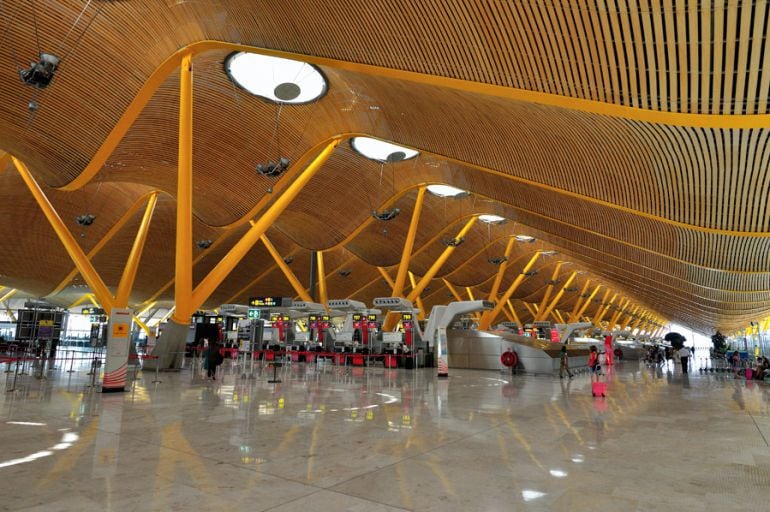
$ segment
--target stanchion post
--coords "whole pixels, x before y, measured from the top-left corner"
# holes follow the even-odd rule
[[[159,358],[156,362],[155,369],[155,380],[154,380],[151,382],[155,384],[158,383],[162,383],[162,382],[159,378]]]

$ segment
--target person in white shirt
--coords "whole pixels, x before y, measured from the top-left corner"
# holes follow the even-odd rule
[[[682,367],[682,373],[688,373],[688,362],[690,355],[690,351],[686,346],[682,346],[682,347],[679,351],[679,355]]]

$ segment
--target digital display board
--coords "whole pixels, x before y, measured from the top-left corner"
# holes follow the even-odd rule
[[[322,315],[321,319],[323,320],[321,321],[330,321],[330,316],[328,315]]]
[[[358,321],[362,320],[362,315],[360,314],[354,314],[353,317],[353,321]]]
[[[309,321],[312,322],[318,321],[317,320],[317,316],[315,315],[310,315],[309,317]]]
[[[291,306],[293,302],[291,298],[283,297],[276,297],[272,296],[270,297],[250,297],[248,304],[250,307],[261,308],[286,307]]]
[[[105,313],[104,309],[102,308],[90,307],[86,308],[82,308],[81,310],[81,314],[84,315],[104,315]]]
[[[368,321],[376,321],[377,319],[377,318],[376,314],[369,314],[367,317]]]
[[[258,319],[261,317],[260,314],[260,310],[258,309],[250,309],[252,308],[248,309],[248,319]]]
[[[412,321],[413,315],[410,313],[406,313],[402,314],[402,320]]]

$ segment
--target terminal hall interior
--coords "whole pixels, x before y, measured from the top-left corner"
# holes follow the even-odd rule
[[[670,510],[762,510],[770,500],[770,399],[762,379],[770,352],[769,192],[770,8],[765,1],[373,0],[310,0],[290,4],[250,0],[8,0],[0,3],[0,367],[0,474],[13,490],[0,510],[236,509],[261,510]],[[735,446],[722,456],[708,447]]]

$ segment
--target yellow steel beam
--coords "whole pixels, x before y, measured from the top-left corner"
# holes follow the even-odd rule
[[[142,315],[154,306],[158,302],[152,302],[142,307],[135,313],[138,317]]]
[[[4,301],[8,299],[18,292],[18,290],[16,289],[11,289],[1,297],[0,298],[0,302]]]
[[[523,324],[521,322],[515,309],[512,304],[510,299],[509,298],[506,302],[509,309],[513,317],[515,322],[517,323],[520,328],[523,328]]]
[[[513,235],[508,240],[504,254],[504,261],[500,265],[491,289],[488,300],[493,302],[496,298],[505,273],[507,269],[509,259],[516,239]]]
[[[104,246],[118,233],[133,216],[145,203],[151,196],[159,192],[154,190],[140,196],[132,205],[108,231],[93,247],[85,256],[90,260],[99,253]],[[78,273],[77,267],[75,268],[46,296],[52,296],[57,294],[65,288]]]
[[[555,283],[556,283],[560,269],[564,262],[560,261],[556,264],[550,280],[547,286],[546,291],[542,300],[539,306],[539,310],[543,310],[547,305]]]
[[[87,166],[77,178],[62,188],[66,190],[75,190],[86,184],[102,167],[141,112],[164,81],[183,62],[185,57],[204,52],[217,50],[250,52],[308,62],[313,64],[381,77],[495,97],[644,122],[681,126],[722,129],[736,128],[741,129],[770,127],[770,117],[766,114],[734,115],[702,114],[662,111],[633,107],[611,103],[477,82],[358,63],[341,61],[327,58],[281,51],[219,41],[203,40],[191,44],[180,49],[165,60],[151,73],[119,120]]]
[[[508,321],[513,322],[515,322],[515,320],[509,309],[504,307],[502,310],[503,313],[508,320]]]
[[[630,299],[626,299],[619,308],[613,315],[608,323],[607,331],[612,331],[616,325],[621,315],[625,309],[630,303]]]
[[[599,326],[603,318],[606,314],[609,309],[614,303],[619,294],[615,293],[609,302],[606,301],[607,294],[605,294],[605,298],[602,303],[603,306],[598,309],[592,321],[595,326]],[[608,288],[607,293],[611,292]]]
[[[136,234],[135,240],[126,263],[118,288],[115,298],[115,306],[121,308],[127,307],[130,293],[134,283],[149,229],[150,224],[157,201],[157,192],[150,195],[141,223]]]
[[[317,251],[316,255],[317,259],[317,268],[319,287],[319,293],[320,303],[327,309],[328,296],[325,269],[324,264],[323,251]]]
[[[4,308],[5,309],[10,321],[16,323],[17,319],[12,310],[10,309],[9,304],[5,301],[0,301],[0,303]],[[0,166],[0,173],[3,169],[2,165]]]
[[[447,288],[457,301],[462,301],[462,298],[458,292],[454,287],[448,280],[444,279],[442,279],[442,281]]]
[[[448,246],[430,268],[408,295],[407,300],[413,300],[420,296],[425,287],[426,287],[435,276],[457,247],[453,246]],[[477,216],[473,215],[456,236],[455,240],[461,239],[465,236],[477,220]]]
[[[585,301],[581,307],[578,311],[577,315],[575,316],[575,320],[569,320],[577,322],[583,314],[599,290],[603,286],[600,284],[595,287],[593,291],[590,295]]]
[[[406,281],[407,274],[418,226],[426,190],[426,186],[421,186],[419,189],[407,234],[402,253],[402,255],[395,281],[392,290],[392,296],[397,297],[403,296],[404,285]]]
[[[419,294],[411,300],[414,300],[416,305],[419,310],[418,319],[422,320],[425,316],[425,308],[422,300]],[[413,291],[416,287],[416,282],[414,274],[410,271],[408,274],[411,285]]]
[[[537,320],[538,312],[536,309],[536,305],[522,301],[523,304],[532,317],[534,322],[535,321]]]
[[[626,329],[630,322],[633,318],[633,314],[634,316],[640,308],[640,306],[636,306],[630,314],[628,314],[626,319],[621,323],[620,330],[622,331]]]
[[[516,290],[521,284],[526,276],[526,274],[535,264],[541,253],[538,251],[532,256],[527,264],[522,271],[516,278],[503,295],[501,299],[497,301],[493,310],[485,312],[482,316],[481,322],[479,324],[479,330],[487,330]]]
[[[309,294],[296,276],[274,246],[264,234],[260,238],[277,265],[291,285],[297,295],[304,301],[309,302],[313,302],[313,298]]]
[[[202,305],[266,231],[301,191],[333,153],[339,142],[335,141],[327,146],[287,188],[283,194],[279,197],[275,201],[211,271],[198,285],[193,292],[191,304],[193,311]],[[190,319],[178,312],[174,315],[182,324]]]
[[[193,217],[192,203],[193,199],[193,170],[192,166],[193,148],[193,88],[192,55],[188,54],[182,58],[180,73],[178,155],[175,267],[175,299],[176,309],[175,318],[181,323],[186,323],[197,307],[192,305],[193,284],[193,267],[192,263],[193,237],[192,221]]]
[[[87,293],[82,294],[77,300],[68,306],[67,309],[71,309],[76,307],[80,305],[87,300],[89,300],[89,294]]]
[[[538,312],[538,318],[547,318],[551,311],[558,303],[561,298],[565,292],[565,289],[568,288],[578,273],[577,271],[574,271],[567,280],[564,285],[553,299],[547,308]]]
[[[573,319],[577,318],[577,312],[580,308],[585,298],[584,297],[586,293],[591,282],[591,280],[587,279],[577,298],[573,309],[568,318],[569,323],[576,321]]]
[[[74,237],[59,216],[41,188],[35,180],[24,163],[17,159],[12,157],[13,162],[17,170],[52,227],[59,238],[68,254],[90,288],[96,295],[106,311],[110,313],[113,303],[112,295],[79,245]]]
[[[551,316],[554,320],[555,322],[560,323],[564,323],[563,318],[561,314],[558,310],[559,309],[553,308],[555,309],[551,311]]]
[[[388,273],[387,270],[382,267],[377,267],[377,269],[380,274],[386,282],[391,288],[393,290],[395,287],[395,283],[394,281]]]
[[[136,324],[145,332],[147,336],[150,336],[151,332],[149,328],[145,323],[141,321],[137,315],[133,315],[133,319]]]

